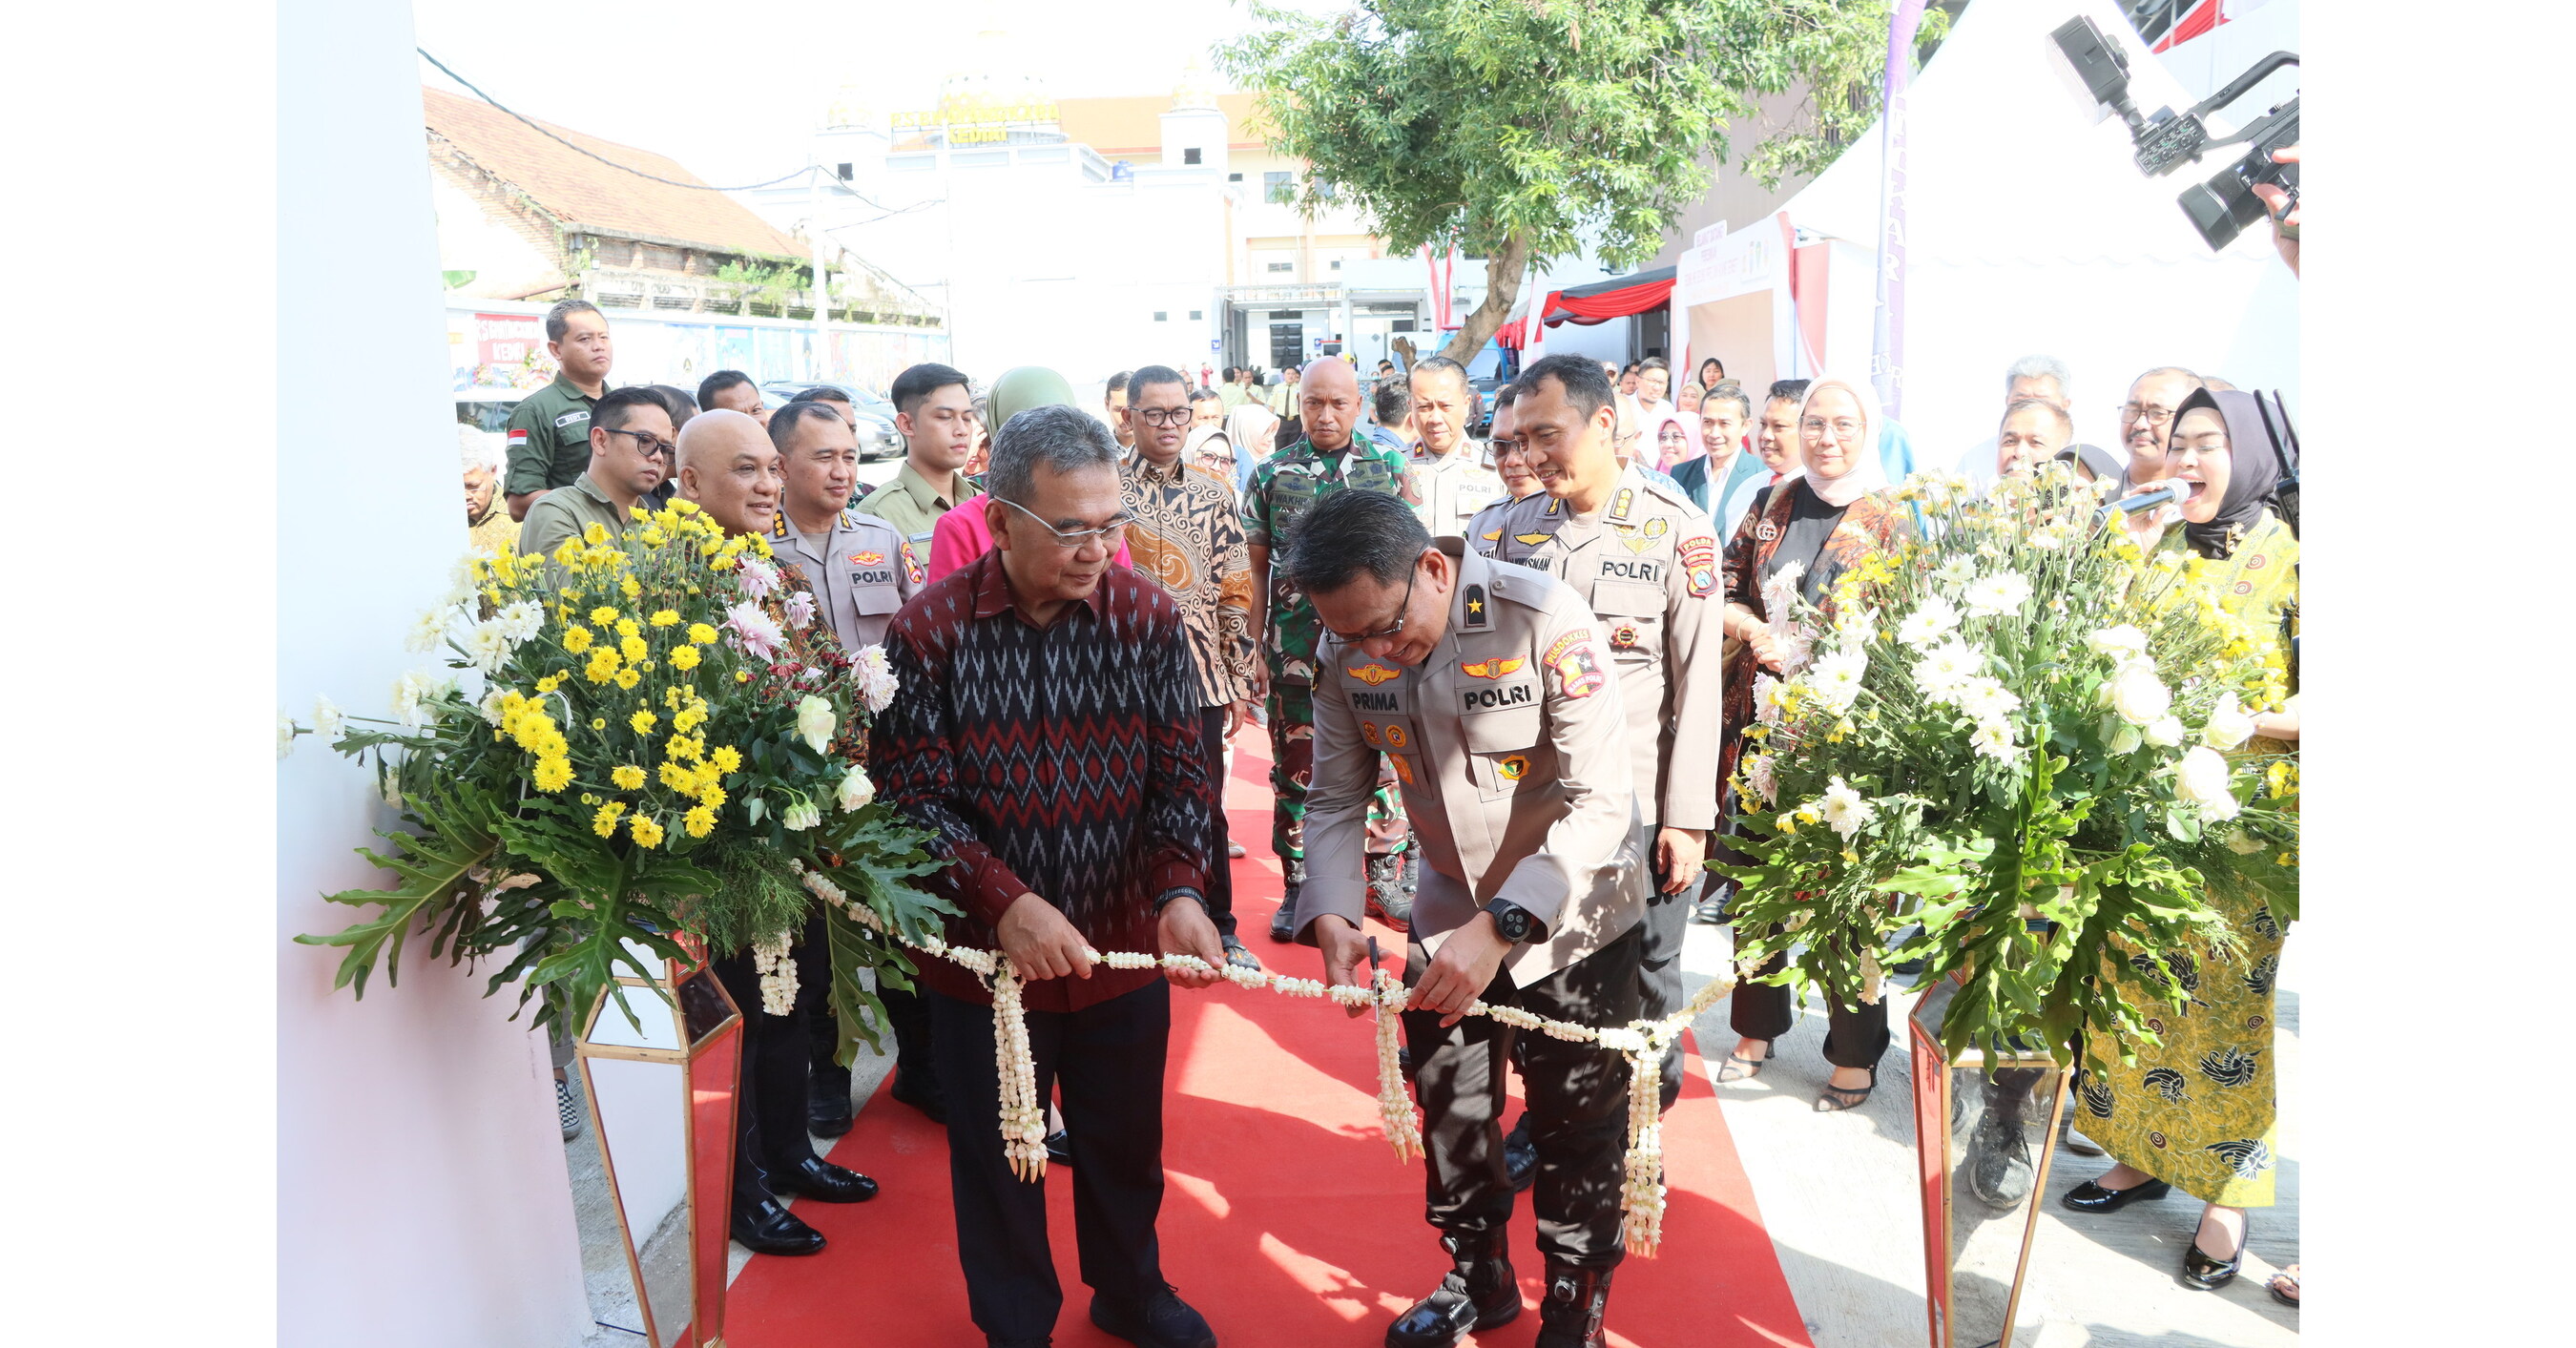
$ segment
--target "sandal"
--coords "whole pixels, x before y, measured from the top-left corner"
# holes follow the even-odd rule
[[[1762,1064],[1770,1060],[1776,1053],[1776,1040],[1766,1043],[1765,1051],[1761,1058],[1744,1058],[1731,1051],[1724,1063],[1712,1077],[1715,1083],[1727,1083],[1750,1079],[1758,1074]]]
[[[1822,1094],[1815,1104],[1816,1112],[1841,1112],[1856,1108],[1866,1101],[1875,1088],[1878,1067],[1874,1064],[1864,1069],[1869,1073],[1869,1082],[1861,1088],[1844,1088],[1828,1084],[1822,1088]]]
[[[2274,1300],[2294,1308],[2300,1307],[2300,1286],[2299,1265],[2295,1265],[2272,1276],[2266,1283],[2267,1289]]]

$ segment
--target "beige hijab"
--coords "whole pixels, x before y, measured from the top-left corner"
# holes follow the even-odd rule
[[[1847,507],[1865,495],[1887,487],[1879,442],[1882,418],[1872,388],[1866,381],[1846,379],[1830,374],[1811,383],[1800,412],[1800,435],[1808,410],[1814,407],[1818,395],[1829,388],[1842,390],[1859,408],[1863,429],[1851,454],[1852,464],[1840,477],[1821,477],[1810,457],[1802,473],[1811,491],[1831,507]]]

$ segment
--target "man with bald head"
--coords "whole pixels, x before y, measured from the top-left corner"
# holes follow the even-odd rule
[[[677,469],[680,498],[694,502],[728,533],[766,535],[774,526],[784,489],[783,459],[764,428],[752,416],[720,408],[695,415],[678,436]]]
[[[1252,628],[1260,637],[1263,660],[1252,672],[1264,702],[1273,753],[1274,818],[1272,842],[1284,872],[1286,893],[1270,932],[1275,941],[1292,939],[1285,919],[1293,914],[1304,883],[1304,806],[1313,763],[1313,691],[1319,620],[1304,594],[1270,567],[1273,550],[1286,546],[1302,516],[1322,499],[1347,488],[1401,495],[1408,468],[1401,454],[1353,436],[1363,407],[1356,378],[1348,363],[1330,356],[1308,364],[1295,386],[1303,435],[1256,467],[1241,504],[1254,588]],[[1371,904],[1384,912],[1390,898],[1399,912],[1404,902],[1392,876],[1372,873]]]

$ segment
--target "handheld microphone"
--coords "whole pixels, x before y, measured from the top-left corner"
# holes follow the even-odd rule
[[[2169,479],[2134,495],[2106,504],[2097,512],[2097,518],[2106,519],[2115,511],[2130,515],[2187,498],[2191,493],[2192,484],[2175,479]]]

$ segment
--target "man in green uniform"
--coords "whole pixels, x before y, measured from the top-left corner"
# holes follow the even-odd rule
[[[604,395],[612,354],[608,327],[599,310],[585,300],[569,299],[555,305],[546,316],[548,348],[559,366],[556,380],[516,405],[506,434],[507,462],[503,491],[512,519],[524,522],[530,506],[548,491],[568,487],[587,469],[591,455],[589,430],[596,403]]]
[[[904,537],[906,567],[917,585],[929,560],[933,532],[941,515],[982,493],[961,471],[973,452],[978,425],[967,375],[943,364],[923,362],[898,374],[888,394],[897,411],[896,423],[908,446],[905,464],[892,479],[864,497],[866,511],[892,524]]]
[[[1346,363],[1329,357],[1310,364],[1298,385],[1305,437],[1257,465],[1241,504],[1255,592],[1254,630],[1263,634],[1264,665],[1254,671],[1262,689],[1273,754],[1274,815],[1273,846],[1285,873],[1285,897],[1270,930],[1274,940],[1291,940],[1287,919],[1294,912],[1303,885],[1305,800],[1313,765],[1313,698],[1318,619],[1303,593],[1271,568],[1271,551],[1286,544],[1298,520],[1321,499],[1348,487],[1400,495],[1407,467],[1401,454],[1352,436],[1362,407],[1356,379]],[[1392,847],[1371,862],[1372,902],[1392,917],[1405,905],[1394,875],[1401,865],[1400,849]],[[1380,818],[1393,815],[1392,792],[1380,787]]]
[[[677,434],[664,401],[650,386],[634,386],[604,395],[590,415],[588,436],[591,450],[586,469],[563,488],[548,493],[530,508],[518,534],[518,552],[527,555],[548,555],[566,540],[581,537],[593,522],[602,525],[611,537],[632,524],[631,509],[664,480]]]

